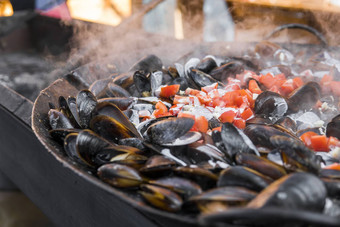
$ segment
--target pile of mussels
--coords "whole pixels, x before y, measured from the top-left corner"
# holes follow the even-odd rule
[[[203,214],[203,222],[214,223],[232,221],[236,214],[252,215],[256,219],[265,214],[268,222],[280,216],[294,223],[324,223],[335,226],[340,223],[340,138],[339,91],[330,85],[340,80],[340,62],[325,51],[307,59],[297,56],[275,44],[263,42],[256,45],[254,50],[241,57],[227,57],[207,56],[202,59],[192,58],[183,65],[179,64],[165,68],[158,57],[152,55],[144,57],[127,72],[96,81],[86,90],[81,90],[76,97],[60,97],[58,108],[50,104],[49,119],[51,128],[50,135],[63,144],[66,155],[76,164],[91,172],[105,182],[130,194],[143,203],[165,211],[178,213],[194,217]]]

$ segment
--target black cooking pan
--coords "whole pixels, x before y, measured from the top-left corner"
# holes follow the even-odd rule
[[[26,155],[23,150],[19,151],[25,158],[25,165],[31,166],[27,173],[36,182],[26,182],[30,187],[19,182],[18,187],[29,188],[28,195],[58,226],[196,226],[200,224],[198,219],[165,212],[149,207],[140,204],[123,192],[111,187],[72,162],[64,153],[61,145],[51,139],[48,133],[49,127],[47,116],[49,109],[49,102],[58,107],[58,96],[75,96],[79,90],[84,88],[95,80],[106,77],[112,72],[112,64],[106,63],[117,63],[118,67],[127,70],[126,66],[131,66],[139,57],[137,52],[134,59],[124,59],[124,56],[109,58],[100,62],[94,62],[80,67],[63,78],[56,81],[41,92],[34,104],[32,115],[32,128],[40,143],[30,134],[28,138],[34,142]],[[227,55],[233,53],[239,53],[252,44],[232,43],[218,43],[206,45],[199,45],[182,55],[182,60],[192,56],[201,57],[206,54]],[[299,221],[316,225],[324,225],[337,226],[339,220],[321,215],[316,218],[309,219],[311,214],[307,212],[306,216],[301,217]],[[308,52],[313,55],[324,47],[319,45],[284,44],[282,46],[291,50]],[[244,219],[246,214],[250,214],[252,211],[233,213],[234,217]],[[295,213],[287,210],[288,213],[284,213],[284,218]],[[35,184],[39,193],[31,192]],[[177,60],[169,58],[165,62],[173,62]],[[232,220],[233,216],[229,216],[225,219]],[[208,219],[201,222],[207,224]],[[273,215],[269,211],[268,215]]]

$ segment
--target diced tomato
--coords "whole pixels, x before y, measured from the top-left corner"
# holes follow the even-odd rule
[[[176,84],[172,85],[168,85],[161,87],[160,96],[166,98],[168,98],[175,95],[179,90],[180,86],[179,84]]]
[[[195,127],[197,131],[205,133],[206,131],[207,133],[208,127],[208,123],[207,119],[203,116],[197,116],[195,119],[194,129]]]
[[[157,118],[167,116],[172,116],[170,112],[163,112],[163,110],[161,109],[156,109],[155,111],[154,109],[153,115]]]
[[[275,85],[273,86],[268,90],[274,92],[279,93],[279,90],[277,86]]]
[[[221,125],[220,127],[216,127],[211,130],[214,131],[216,130],[221,132]]]
[[[200,91],[196,89],[188,88],[185,90],[185,94],[187,95],[191,95],[195,96],[196,94],[200,93]]]
[[[288,95],[289,94],[295,89],[294,87],[293,80],[290,79],[288,80],[284,83],[281,85],[280,89],[281,93],[282,91],[284,95]]]
[[[332,81],[331,85],[330,83],[331,89],[333,94],[337,96],[340,96],[340,81]]]
[[[233,122],[236,115],[236,113],[232,110],[228,110],[230,111],[227,111],[221,114],[219,118],[219,120],[223,123],[227,122],[231,123]]]
[[[234,101],[237,106],[240,107],[245,103],[248,107],[249,105],[249,104],[248,100],[246,96],[237,96]]]
[[[253,116],[253,110],[252,112],[251,108],[246,108],[241,114],[241,118],[245,120],[246,120]]]
[[[235,118],[233,123],[237,128],[241,129],[244,129],[246,126],[246,121],[244,119],[238,118],[236,120]]]
[[[160,101],[159,100],[155,106],[156,109],[159,109],[163,111],[163,112],[167,112],[168,110],[166,106],[163,102]]]
[[[320,81],[320,84],[323,85],[324,83],[328,83],[332,81],[333,81],[333,77],[327,74],[326,73]]]
[[[294,89],[301,87],[304,83],[302,79],[300,78],[302,77],[296,77],[292,79],[294,80],[293,81]]]
[[[183,105],[178,105],[177,104],[173,105],[169,110],[169,113],[174,116],[175,116],[180,112],[183,107]]]
[[[311,137],[317,135],[318,135],[318,134],[312,131],[307,131],[309,132],[306,132],[300,136],[300,138],[304,143],[307,147],[312,148],[312,147],[311,144],[312,146]]]
[[[249,89],[252,93],[259,94],[262,92],[262,91],[255,80],[250,80],[249,82],[249,86],[248,84]]]
[[[212,100],[206,93],[202,92],[201,92],[197,94],[196,95],[196,96],[199,100],[201,104],[208,105]]]
[[[329,169],[336,170],[340,171],[340,164],[339,163],[335,163],[324,167],[323,169]]]
[[[311,136],[310,141],[311,139],[311,145],[313,149],[313,150],[318,151],[325,151],[325,152],[329,151],[328,144],[328,138],[326,136],[322,135],[313,135],[315,136]]]
[[[282,73],[275,75],[275,79],[278,80],[286,80],[286,76]]]
[[[262,75],[260,76],[260,80],[259,80],[265,87],[270,88],[275,84],[275,80],[274,76],[270,73],[265,74],[267,75]]]
[[[206,93],[208,93],[213,90],[216,89],[217,89],[218,85],[218,83],[213,83],[213,84],[203,87],[200,89]]]
[[[194,102],[194,97],[184,96],[175,95],[173,102],[173,104],[193,104]]]
[[[177,117],[183,117],[190,118],[194,120],[195,120],[195,115],[189,113],[183,112],[179,112],[181,113],[178,113]]]

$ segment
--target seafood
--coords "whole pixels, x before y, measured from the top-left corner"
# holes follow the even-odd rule
[[[297,70],[293,54],[275,44],[264,42],[256,45],[254,52],[241,57],[222,57],[208,56],[202,59],[192,58],[182,64],[178,63],[166,68],[158,56],[152,55],[146,56],[130,68],[128,72],[112,75],[107,78],[96,81],[86,89],[80,90],[76,96],[59,96],[57,104],[52,103],[48,116],[50,136],[61,144],[67,157],[80,168],[84,169],[108,184],[138,199],[140,204],[190,217],[200,217],[203,223],[209,220],[213,224],[221,222],[233,223],[231,216],[251,215],[261,224],[276,223],[271,219],[262,222],[255,218],[257,214],[262,218],[270,212],[275,218],[282,211],[285,216],[293,215],[288,221],[304,224],[323,223],[334,223],[338,217],[332,217],[327,221],[327,214],[323,214],[326,200],[339,201],[340,161],[339,122],[339,106],[339,91],[332,87],[325,91],[326,82],[339,82],[327,75],[310,80]],[[310,212],[320,217],[319,221],[312,218]],[[294,216],[288,209],[295,209],[298,215]],[[329,69],[329,74],[335,74],[334,69]],[[338,170],[326,171],[327,167]],[[329,156],[319,154],[326,151]]]

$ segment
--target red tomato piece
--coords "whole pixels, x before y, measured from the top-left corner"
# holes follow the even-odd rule
[[[312,131],[308,131],[310,132],[306,132],[300,136],[300,138],[304,143],[307,147],[312,148],[312,147],[311,144],[312,146],[311,137],[317,135],[318,135],[318,134]]]
[[[236,113],[232,110],[228,110],[230,111],[227,111],[221,114],[219,118],[219,120],[223,123],[227,122],[231,123],[233,122],[236,115]]]
[[[327,74],[325,74],[321,80],[320,83],[322,86],[324,83],[328,83],[332,81],[333,81],[333,77]]]
[[[197,131],[205,133],[206,131],[207,133],[208,127],[208,123],[207,119],[203,116],[199,116],[195,118],[195,123],[193,127],[197,129]]]
[[[270,88],[274,85],[276,80],[275,80],[274,76],[270,73],[265,74],[267,75],[261,75],[260,77],[260,81],[265,87]]]
[[[174,116],[175,116],[180,112],[183,107],[183,105],[176,105],[178,104],[174,105],[169,109],[169,113]]]
[[[200,89],[206,93],[208,93],[213,90],[218,88],[218,83],[214,83],[212,84],[204,87],[200,87],[202,88]]]
[[[248,84],[249,89],[252,93],[259,94],[262,92],[262,91],[255,80],[250,80],[249,82],[249,86]]]
[[[219,127],[213,128],[212,131],[216,130],[221,132],[221,126]]]
[[[282,73],[275,75],[275,79],[278,80],[286,80],[286,78],[284,74]]]
[[[253,110],[252,112],[251,108],[246,108],[241,114],[241,118],[245,120],[247,120],[251,117],[253,116]]]
[[[331,87],[332,93],[337,96],[340,96],[340,81],[332,81],[330,85]]]
[[[179,84],[175,84],[173,85],[167,85],[163,87],[161,87],[160,96],[166,98],[168,98],[175,95],[179,90],[180,86]]]
[[[184,96],[175,95],[173,102],[173,104],[185,104],[185,105],[189,104],[193,104],[194,102],[194,97]]]
[[[324,167],[323,169],[329,169],[336,170],[340,171],[340,164],[339,163],[335,163]]]
[[[311,139],[311,145],[313,149],[313,150],[318,151],[325,151],[325,152],[329,151],[328,144],[328,138],[326,136],[322,135],[313,135],[315,136],[311,136],[310,141]]]
[[[235,121],[233,122],[234,126],[235,126],[240,129],[244,129],[246,126],[246,121],[244,119],[238,118],[233,120]]]
[[[167,112],[168,110],[166,106],[163,102],[160,101],[159,100],[155,106],[156,109],[159,109],[163,111],[163,112]]]
[[[287,95],[291,93],[294,89],[294,87],[293,80],[290,79],[288,80],[284,83],[281,85],[280,90],[284,95]]]
[[[328,139],[328,147],[329,149],[333,147],[340,146],[340,141],[335,137],[330,136]]]
[[[179,112],[181,113],[178,113],[177,117],[183,117],[190,118],[194,120],[195,120],[195,115],[189,113],[183,112]]]
[[[301,87],[304,83],[302,79],[300,78],[302,77],[296,77],[292,79],[294,80],[293,81],[294,89]]]
[[[196,89],[188,88],[185,90],[185,94],[187,95],[191,95],[195,96],[196,94],[200,93],[200,91]]]

